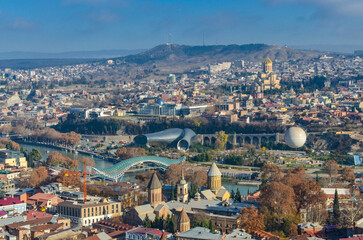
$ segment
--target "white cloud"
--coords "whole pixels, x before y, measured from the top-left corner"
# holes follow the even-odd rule
[[[28,30],[26,31],[34,30],[36,27],[36,23],[32,21],[27,20],[23,18],[15,18],[15,19],[8,21],[3,21],[3,23],[4,24],[0,25],[0,29],[17,30]]]
[[[322,11],[325,13],[332,14],[337,14],[346,16],[357,17],[363,17],[363,0],[272,0],[272,3],[278,4],[283,3],[288,3],[307,4],[311,5],[316,6]]]
[[[23,18],[16,18],[13,22],[9,24],[9,28],[16,30],[30,30],[34,29],[35,25],[35,23],[27,20]]]
[[[62,3],[65,6],[72,6],[79,5],[97,7],[124,7],[128,5],[131,0],[63,0]]]
[[[119,18],[119,16],[113,12],[108,10],[100,10],[102,11],[92,12],[90,13],[85,17],[89,20],[95,23],[100,23],[102,24],[107,23],[111,23],[117,21]]]

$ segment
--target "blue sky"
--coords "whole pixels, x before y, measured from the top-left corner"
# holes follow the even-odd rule
[[[183,0],[152,0],[146,1],[134,0],[2,0],[0,7],[0,51],[29,51],[52,52],[112,49],[133,49],[148,48],[167,42],[171,33],[171,43],[194,45],[202,45],[204,33],[205,44],[229,44],[262,43],[281,45],[309,45],[313,44],[336,45],[352,45],[363,46],[363,0]]]

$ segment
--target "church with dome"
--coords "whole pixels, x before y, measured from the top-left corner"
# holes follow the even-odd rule
[[[281,88],[280,83],[280,79],[276,77],[278,76],[273,72],[273,64],[272,60],[268,57],[266,57],[262,64],[263,68],[263,71],[259,73],[255,83],[254,86],[254,91],[257,92],[263,92],[264,90],[279,89]]]
[[[221,177],[222,175],[220,171],[215,162],[213,162],[207,174],[208,179],[207,182],[207,188],[203,189],[202,188],[201,194],[202,198],[209,199],[209,200],[213,199],[217,199],[221,201],[224,201],[229,199],[230,198],[230,194],[222,185],[222,179]]]
[[[217,165],[213,162],[207,173],[207,186],[203,187],[196,193],[194,197],[189,197],[189,185],[184,176],[184,171],[181,172],[181,179],[176,185],[176,199],[172,200],[166,201],[167,197],[166,189],[160,181],[155,171],[147,187],[148,199],[148,203],[139,206],[135,206],[124,215],[124,220],[133,225],[142,225],[146,217],[152,221],[157,218],[162,218],[167,219],[169,215],[173,216],[176,226],[177,232],[184,232],[189,230],[192,220],[202,214],[206,216],[205,220],[209,220],[215,229],[219,229],[224,232],[228,232],[237,227],[238,215],[241,209],[245,207],[249,207],[251,204],[236,201],[230,198],[230,193],[222,185],[222,175]]]

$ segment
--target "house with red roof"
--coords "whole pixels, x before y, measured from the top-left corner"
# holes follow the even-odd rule
[[[24,216],[27,216],[27,220],[31,220],[36,219],[45,218],[53,216],[53,215],[48,213],[34,210],[28,210],[23,213]]]
[[[256,230],[252,235],[254,237],[259,240],[277,240],[281,239],[280,237],[273,234],[272,233],[260,230]]]
[[[0,219],[4,219],[9,217],[8,216],[7,212],[6,212],[2,210],[1,212],[0,210]]]
[[[8,215],[12,215],[21,214],[25,211],[26,211],[26,203],[21,202],[18,198],[11,198],[5,197],[2,199],[0,199],[0,211],[5,211]]]
[[[164,232],[158,229],[142,227],[138,227],[127,231],[126,234],[126,240],[131,239],[145,240],[148,239],[160,239],[163,234],[163,232],[165,236],[166,234],[168,239],[169,238],[173,235],[170,233],[164,233]]]
[[[27,202],[28,206],[30,206],[34,208],[39,208],[50,209],[51,211],[55,209],[57,205],[61,202],[63,202],[64,201],[57,196],[52,194],[42,193],[38,193],[34,195],[30,197],[29,197]]]

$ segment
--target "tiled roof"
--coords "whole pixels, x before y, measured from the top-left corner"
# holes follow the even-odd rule
[[[22,222],[19,222],[8,225],[10,227],[15,228],[20,227],[26,225],[28,225],[33,226],[47,223],[51,221],[52,217],[51,215],[50,217],[48,217],[37,219],[30,220]]]
[[[31,226],[31,231],[38,232],[42,232],[46,230],[50,230],[54,231],[62,227],[64,225],[61,223],[58,223],[54,224],[50,224],[40,225],[32,227]]]
[[[139,215],[141,214],[150,213],[148,212],[153,212],[154,210],[151,206],[150,204],[143,204],[145,205],[136,206],[135,209]]]
[[[28,210],[22,214],[28,217],[26,218],[29,220],[30,220],[42,218],[47,217],[51,217],[52,215],[48,213],[44,212],[42,212],[34,210]]]
[[[214,176],[220,176],[222,175],[220,171],[215,162],[213,162],[207,174],[207,176],[211,177]]]
[[[20,204],[24,202],[22,202],[17,198],[10,198],[4,197],[6,198],[0,199],[0,206],[4,206],[16,204]]]
[[[156,172],[155,171],[148,185],[148,189],[161,189],[162,187],[160,182],[157,176]]]
[[[223,235],[216,233],[211,233],[209,229],[201,227],[196,227],[185,232],[178,234],[177,233],[177,237],[185,238],[189,239],[208,240],[219,240],[223,238]]]
[[[262,238],[268,240],[276,240],[281,238],[277,236],[272,234],[273,233],[262,231],[263,230],[258,230],[254,232],[254,235],[258,237],[258,238]]]
[[[23,222],[26,221],[26,217],[22,216],[15,216],[17,217],[12,217],[4,219],[0,219],[0,227],[4,227],[3,226],[19,222]]]
[[[38,193],[34,195],[28,198],[32,200],[37,200],[37,201],[41,200],[45,200],[47,201],[57,197],[56,195],[44,193]]]

